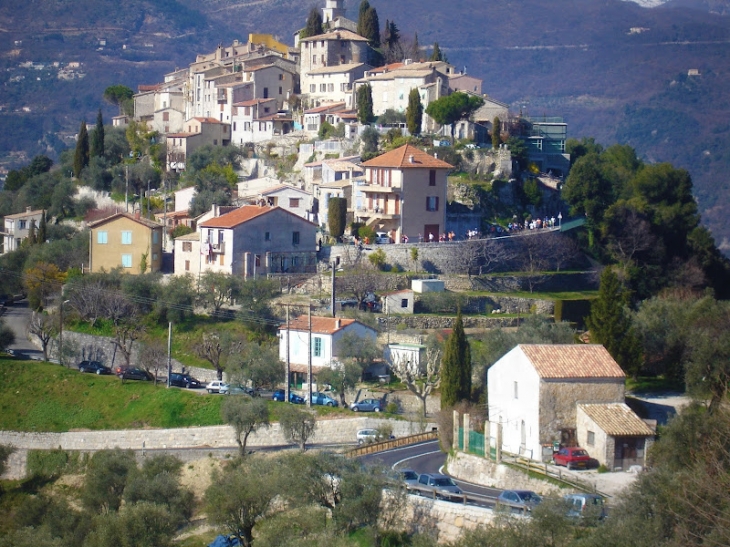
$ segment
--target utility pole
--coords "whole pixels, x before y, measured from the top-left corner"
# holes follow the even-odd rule
[[[286,306],[286,367],[285,390],[285,401],[288,402],[290,397],[290,330],[290,326],[289,303]]]
[[[308,362],[307,373],[308,387],[307,406],[311,408],[312,402],[312,350],[312,317],[311,313],[312,309],[311,302],[307,305],[308,309]]]
[[[168,342],[167,353],[168,353],[167,360],[167,387],[170,388],[171,364],[171,350],[172,328],[172,322],[169,322],[168,338]]]
[[[151,204],[150,185],[150,181],[148,178],[147,193],[147,219],[150,220],[151,218]]]
[[[162,240],[163,246],[163,253],[166,249],[167,225],[166,221],[167,205],[167,176],[166,174],[163,180],[164,188],[163,221],[163,236]]]
[[[125,193],[125,213],[128,213],[128,197],[129,175],[129,166],[125,165],[126,178]]]
[[[336,317],[336,311],[335,307],[336,303],[335,301],[336,295],[336,284],[335,286],[336,278],[336,264],[333,260],[331,263],[332,274],[331,272],[331,305],[332,317]]]

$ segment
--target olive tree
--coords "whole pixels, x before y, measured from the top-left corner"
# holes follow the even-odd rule
[[[260,398],[250,398],[246,396],[230,396],[221,404],[221,412],[223,420],[234,428],[240,455],[243,458],[246,454],[246,448],[249,435],[259,429],[269,427],[269,411],[266,402]]]

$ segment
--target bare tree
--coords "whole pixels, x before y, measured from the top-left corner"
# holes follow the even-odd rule
[[[152,374],[154,378],[154,383],[156,386],[161,373],[167,369],[167,350],[164,343],[159,340],[147,337],[141,344],[139,355],[139,359],[144,369]]]
[[[633,263],[636,255],[652,248],[657,242],[657,238],[651,233],[651,224],[637,212],[632,209],[625,209],[620,219],[613,223],[613,228],[610,233],[608,244],[608,248],[611,253],[622,265],[625,271]]]
[[[101,281],[93,280],[87,284],[82,281],[75,280],[70,288],[66,290],[65,294],[68,298],[69,304],[79,315],[83,320],[89,322],[90,326],[94,327],[98,319],[104,315],[104,303],[107,290]]]
[[[112,292],[107,292],[103,301],[104,317],[110,320],[113,326],[114,336],[112,341],[122,355],[126,366],[130,367],[131,356],[134,342],[138,340],[144,333],[145,329],[140,320],[136,306],[121,292],[114,291]]]
[[[427,415],[427,409],[426,402],[428,397],[439,384],[441,379],[440,375],[442,347],[432,336],[427,343],[424,360],[414,363],[402,356],[389,359],[389,363],[392,370],[415,396],[421,401],[423,418]]]
[[[517,254],[512,244],[505,241],[496,240],[491,238],[483,240],[482,261],[479,271],[480,275],[484,273],[489,273],[496,270],[499,266],[514,260]]]
[[[563,266],[576,258],[580,252],[580,250],[576,242],[568,236],[558,233],[551,233],[544,236],[544,248],[556,270],[560,271]]]
[[[352,295],[358,301],[358,310],[368,295],[382,288],[384,284],[383,276],[374,268],[365,266],[363,262],[360,266],[346,270],[343,276],[336,278],[337,292],[340,294],[344,293]]]
[[[60,323],[57,315],[33,311],[28,326],[28,333],[37,337],[41,344],[42,348],[44,361],[48,361],[48,353],[49,347],[52,341],[59,333],[59,329]]]
[[[532,293],[536,287],[545,277],[545,271],[549,266],[548,251],[545,247],[545,238],[540,234],[529,234],[520,238],[521,248],[521,252],[517,259],[528,286],[529,292]]]
[[[227,359],[231,353],[239,353],[242,345],[239,341],[233,339],[230,333],[225,332],[221,334],[208,332],[201,334],[194,344],[194,350],[197,356],[208,361],[216,370],[218,380],[222,380]]]

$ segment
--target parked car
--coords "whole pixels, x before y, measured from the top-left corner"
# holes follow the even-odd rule
[[[191,376],[187,374],[177,373],[171,373],[169,379],[169,385],[171,386],[182,387],[190,389],[198,389],[203,387],[203,383]]]
[[[590,457],[588,453],[583,449],[579,447],[565,447],[560,449],[553,456],[554,465],[565,466],[569,469],[585,469],[593,467],[597,467],[597,461]]]
[[[210,393],[221,393],[228,388],[228,384],[220,380],[216,380],[209,382],[206,386],[206,390]]]
[[[230,535],[218,535],[207,547],[238,547],[241,545],[237,537]]]
[[[449,476],[437,473],[428,473],[419,475],[417,482],[411,488],[412,491],[419,495],[439,498],[447,500],[463,500],[463,494],[461,490]]]
[[[596,494],[579,493],[566,495],[563,499],[567,505],[567,515],[572,518],[585,518],[603,520],[607,515],[607,511],[605,506],[603,497]]]
[[[290,390],[289,397],[289,402],[295,404],[304,404],[306,399],[296,394]],[[285,400],[285,390],[279,389],[274,392],[272,396],[272,400],[282,402]]]
[[[524,490],[505,490],[500,493],[497,499],[497,506],[505,506],[516,510],[525,511],[530,511],[543,500],[539,495],[532,491]]]
[[[312,392],[312,404],[332,407],[338,407],[338,402],[327,394],[320,392]]]
[[[409,490],[413,489],[418,482],[419,476],[414,470],[406,468],[398,471],[401,479],[406,489]]]
[[[101,363],[102,362],[85,360],[78,363],[78,370],[83,373],[85,372],[94,373],[98,375],[107,374],[111,374],[112,370]]]
[[[255,389],[239,384],[225,384],[220,388],[219,393],[229,395],[236,395],[245,394],[253,397],[258,395]]]
[[[351,410],[355,412],[365,411],[366,412],[380,412],[384,410],[383,400],[379,399],[365,399],[358,402],[352,403],[350,406]]]
[[[130,367],[128,368],[124,368],[119,376],[123,380],[137,380],[150,381],[154,380],[153,375],[149,372],[139,368]]]
[[[389,244],[393,243],[393,242],[391,238],[387,232],[376,232],[375,241],[376,244]]]

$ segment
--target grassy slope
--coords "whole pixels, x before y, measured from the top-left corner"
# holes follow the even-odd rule
[[[151,427],[175,427],[221,425],[220,406],[224,397],[179,389],[166,389],[164,385],[155,386],[147,382],[130,381],[123,383],[115,376],[100,376],[82,373],[51,364],[2,358],[0,362],[0,430],[61,432],[76,429],[100,430]],[[317,407],[318,416],[334,414],[350,415],[348,410]],[[280,404],[270,401],[271,420],[277,421]]]

